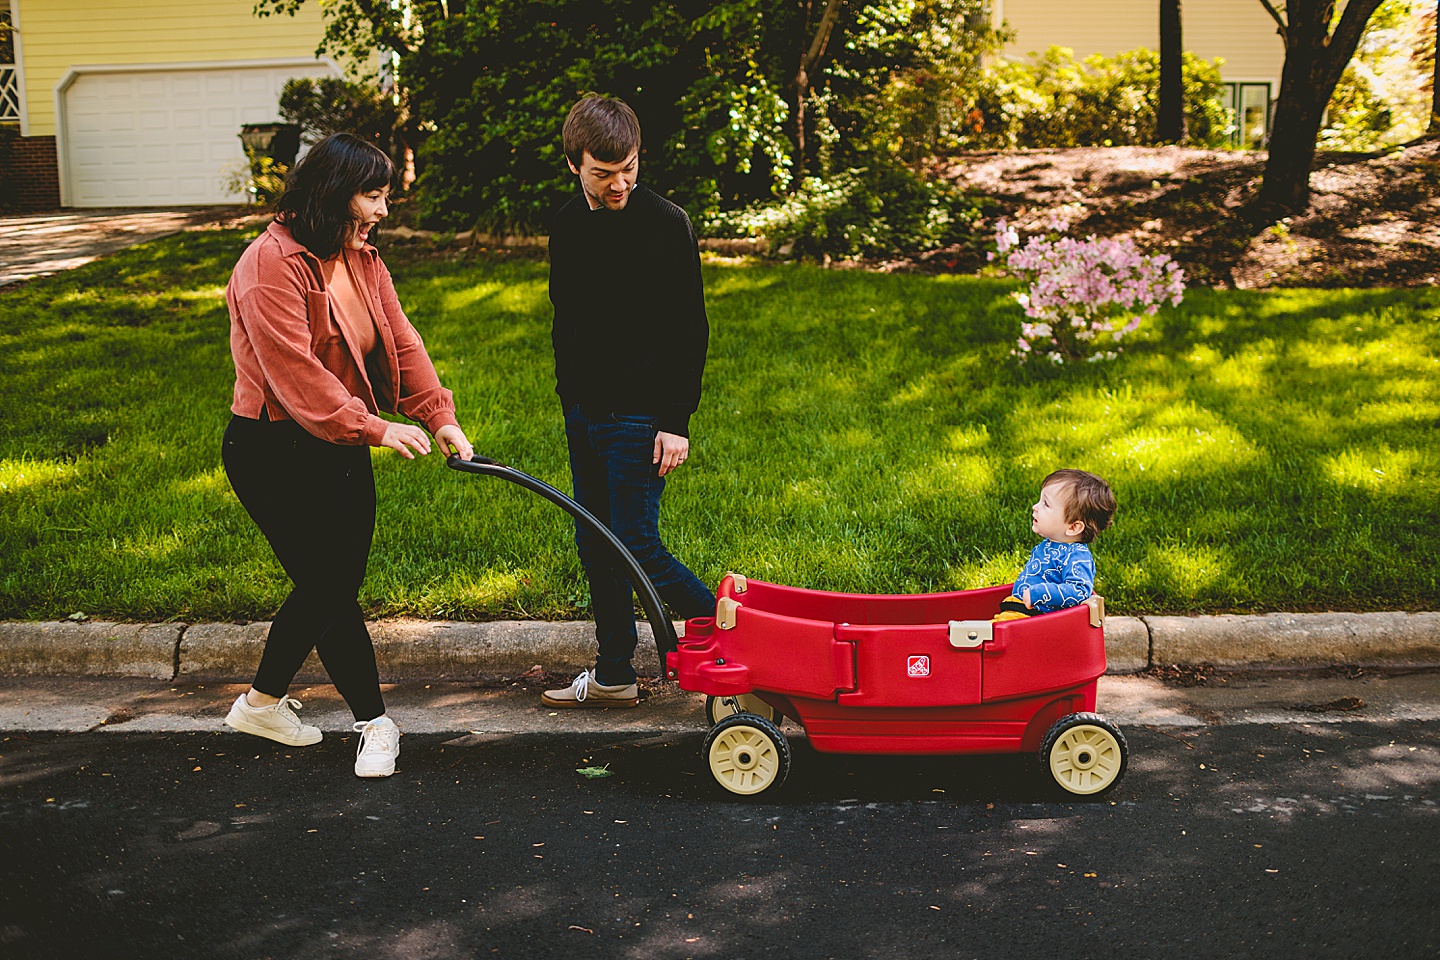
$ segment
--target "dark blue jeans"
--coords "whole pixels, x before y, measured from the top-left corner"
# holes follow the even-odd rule
[[[656,429],[655,417],[637,414],[598,412],[575,406],[566,412],[565,420],[575,499],[605,524],[632,553],[672,612],[683,619],[713,615],[716,603],[714,593],[668,551],[658,535],[659,503],[665,484],[652,460]],[[576,545],[589,582],[598,643],[596,682],[607,685],[631,683],[636,677],[632,662],[637,639],[632,586],[625,569],[605,540],[576,522]]]

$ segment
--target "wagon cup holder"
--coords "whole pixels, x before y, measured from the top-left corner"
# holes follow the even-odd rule
[[[699,646],[712,636],[717,622],[714,617],[689,618],[685,623],[684,634],[678,639],[682,646],[694,645]]]

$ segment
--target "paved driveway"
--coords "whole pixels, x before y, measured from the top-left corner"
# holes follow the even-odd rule
[[[129,209],[76,211],[0,217],[0,286],[70,269],[134,244],[199,226],[225,223],[247,217],[242,207],[209,207],[174,210],[143,210]]]

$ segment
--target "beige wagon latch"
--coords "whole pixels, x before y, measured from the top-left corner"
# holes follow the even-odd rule
[[[1103,627],[1103,623],[1105,618],[1105,609],[1103,596],[1093,594],[1083,602],[1089,607],[1089,622],[1092,627]]]
[[[993,624],[987,620],[956,621],[952,619],[949,623],[949,641],[952,648],[963,649],[979,647],[993,638]]]
[[[717,602],[717,624],[721,630],[733,629],[736,624],[737,611],[741,607],[740,603],[729,597],[721,597]]]

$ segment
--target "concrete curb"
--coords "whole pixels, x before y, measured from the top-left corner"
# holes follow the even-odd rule
[[[1440,666],[1440,612],[1411,613],[1391,612],[1189,617],[1155,616],[1106,618],[1108,673],[1133,674],[1153,666],[1210,664],[1222,668],[1309,667],[1344,664],[1375,667]],[[254,675],[270,623],[146,624],[0,621],[0,676],[96,676],[241,681]],[[382,679],[392,681],[515,676],[537,665],[554,672],[580,671],[594,660],[593,624],[586,622],[503,621],[476,623],[396,619],[375,621],[370,625]],[[636,665],[642,674],[656,675],[659,666],[649,626],[641,620]],[[323,682],[327,675],[313,653],[297,679]]]
[[[1338,663],[1384,666],[1403,666],[1434,663],[1440,659],[1440,613],[1377,612],[1373,613],[1273,614],[1247,616],[1175,617],[1144,617],[1151,639],[1151,664],[1209,663],[1221,667],[1246,667],[1279,663],[1300,666],[1317,666]]]

